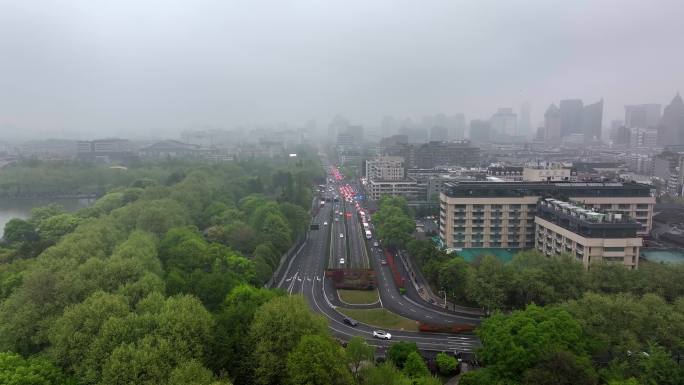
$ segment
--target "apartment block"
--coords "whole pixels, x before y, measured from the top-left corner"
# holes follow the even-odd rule
[[[578,202],[591,209],[595,208],[607,212],[632,218],[640,225],[636,235],[641,236],[650,233],[655,198],[651,193],[651,186],[637,183],[582,183],[560,182],[453,182],[440,196],[440,238],[445,246],[451,248],[495,247],[512,248],[535,248],[535,218],[537,214],[537,204],[540,198],[553,198]]]
[[[536,227],[535,248],[547,255],[557,255],[565,253],[573,256],[587,268],[592,264],[599,263],[608,263],[619,264],[631,269],[638,269],[639,252],[643,242],[642,238],[636,235],[641,226],[638,222],[620,214],[606,213],[581,207],[568,202],[548,198],[539,200],[535,222]]]
[[[416,180],[411,179],[399,180],[377,180],[371,179],[367,181],[366,189],[369,199],[374,200],[379,200],[383,195],[396,196],[401,196],[409,200],[424,198],[425,194],[425,187],[421,188]]]
[[[384,156],[382,157],[378,157],[374,159],[366,161],[365,174],[368,179],[374,180],[395,181],[404,179],[405,175],[404,168],[404,158],[397,156]]]

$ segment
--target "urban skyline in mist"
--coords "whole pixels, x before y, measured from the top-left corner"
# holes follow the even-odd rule
[[[0,3],[0,126],[0,137],[41,135],[89,138],[101,136],[167,136],[207,126],[225,129],[282,122],[297,126],[313,118],[321,131],[339,113],[355,124],[378,126],[384,115],[417,120],[424,115],[465,113],[466,119],[488,119],[501,107],[511,107],[518,114],[522,103],[530,101],[532,130],[539,125],[549,104],[576,97],[588,103],[605,100],[603,125],[624,117],[624,105],[647,103],[668,104],[684,82],[683,59],[678,40],[684,33],[679,17],[684,11],[681,1],[580,1],[561,3],[542,1],[486,1],[475,3],[444,1],[429,3],[377,1],[365,2],[251,1],[247,3],[208,1],[179,2],[125,0],[109,4],[69,0],[57,3],[46,1]]]

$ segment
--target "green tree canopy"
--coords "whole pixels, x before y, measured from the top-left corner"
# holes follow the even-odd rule
[[[286,372],[284,359],[298,344],[303,335],[316,335],[327,336],[327,324],[323,318],[311,313],[302,297],[295,296],[293,297],[277,297],[262,305],[256,312],[250,330],[250,338],[252,342],[255,372],[254,377],[254,384],[267,385],[282,383]]]
[[[349,385],[353,383],[352,377],[346,364],[346,359],[344,350],[337,344],[332,341],[329,337],[320,335],[305,335],[301,339],[296,348],[288,354],[286,367],[287,377],[285,383],[292,385]]]
[[[540,359],[558,351],[567,351],[582,356],[584,352],[583,334],[579,323],[566,311],[556,307],[541,308],[535,305],[529,305],[525,310],[513,312],[509,315],[497,314],[484,321],[477,331],[482,341],[483,347],[479,354],[480,358],[497,377],[509,381],[519,381],[524,371],[536,365]]]

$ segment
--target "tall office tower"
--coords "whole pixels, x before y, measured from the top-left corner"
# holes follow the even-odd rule
[[[582,100],[576,99],[569,99],[567,100],[561,100],[560,105],[560,118],[561,122],[560,133],[561,137],[565,137],[574,134],[582,134],[582,124],[583,104]]]
[[[442,126],[434,126],[430,128],[430,140],[433,141],[447,141],[448,139],[448,131],[446,127]]]
[[[393,135],[397,133],[398,126],[397,122],[395,118],[391,116],[386,116],[382,118],[381,127],[381,137],[388,137]]]
[[[438,126],[448,128],[449,123],[449,119],[445,114],[441,113],[437,114],[432,117],[432,124],[429,128],[433,128],[431,127]]]
[[[643,104],[639,105],[625,105],[625,126],[629,128],[639,127],[642,128],[655,128],[660,123],[661,117],[661,104]]]
[[[490,120],[491,125],[491,129],[494,133],[508,135],[513,136],[518,134],[517,125],[517,116],[511,108],[499,108],[497,112],[493,114]]]
[[[458,113],[448,118],[448,140],[459,140],[465,138],[465,134],[466,122],[464,114]]]
[[[638,147],[649,148],[653,148],[657,146],[657,139],[658,131],[654,128],[650,128],[634,127],[630,129],[630,146],[633,148]]]
[[[558,108],[555,104],[551,104],[546,111],[544,115],[545,119],[544,130],[544,140],[548,143],[556,143],[560,142],[561,123],[560,112]]]
[[[596,140],[601,140],[601,134],[603,111],[603,98],[598,102],[584,106],[582,116],[582,131],[584,134],[584,138],[585,142],[592,142]]]
[[[664,145],[684,144],[684,102],[678,92],[677,94],[669,105],[665,107],[663,111],[661,132],[659,144]]]
[[[531,116],[530,118],[531,112],[531,107],[530,102],[526,101],[521,105],[520,112],[518,127],[518,131],[519,135],[528,136],[530,135],[532,129]]]
[[[623,126],[618,127],[615,132],[615,136],[613,140],[614,144],[619,145],[623,145],[630,144],[631,142],[631,129],[623,125]]]
[[[490,122],[483,120],[472,120],[470,123],[470,133],[469,137],[471,141],[480,143],[485,142],[491,141],[491,129]]]
[[[328,140],[331,142],[335,141],[335,140],[340,133],[346,133],[346,130],[349,125],[349,121],[341,115],[336,115],[333,119],[328,126]]]
[[[363,126],[357,125],[349,125],[346,130],[346,133],[350,134],[353,138],[354,139],[354,143],[358,145],[363,143],[364,137],[364,130]]]

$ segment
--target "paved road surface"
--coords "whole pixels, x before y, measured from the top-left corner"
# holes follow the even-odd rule
[[[343,316],[335,309],[336,295],[332,284],[325,279],[324,271],[331,258],[326,249],[326,239],[332,239],[333,258],[339,253],[346,257],[353,254],[357,264],[364,263],[358,257],[363,255],[362,249],[366,241],[358,230],[361,221],[349,220],[350,227],[349,235],[356,234],[355,241],[350,240],[351,252],[347,254],[345,238],[339,238],[340,229],[345,221],[330,221],[333,204],[328,202],[317,214],[315,222],[322,223],[328,220],[329,226],[321,226],[321,230],[309,232],[308,238],[300,251],[290,262],[278,286],[292,294],[300,294],[304,296],[314,311],[318,312],[328,319],[330,327],[335,336],[346,340],[356,335],[364,337],[374,346],[385,347],[389,345],[389,341],[374,339],[372,335],[373,327],[361,323],[356,327],[350,327],[342,322]],[[462,315],[446,312],[400,295],[394,283],[388,266],[380,264],[382,257],[378,248],[374,248],[370,256],[370,264],[376,271],[382,306],[407,318],[420,321],[446,324],[479,323],[479,318],[467,315]],[[422,349],[433,350],[471,352],[481,344],[475,335],[457,335],[389,330],[393,337],[392,341],[413,341]]]

